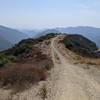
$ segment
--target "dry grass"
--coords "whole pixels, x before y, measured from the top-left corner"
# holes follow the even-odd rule
[[[41,68],[37,66],[33,66],[32,64],[14,64],[13,66],[6,68],[1,69],[0,72],[0,83],[2,87],[9,86],[10,88],[14,87],[12,88],[16,87],[17,89],[20,85],[20,87],[26,86],[24,85],[28,83],[33,84],[39,81],[44,80],[45,80],[47,76],[47,72],[46,69]]]
[[[61,52],[63,52],[64,56],[66,56],[67,58],[71,60],[74,60],[74,64],[82,63],[81,64],[88,64],[88,65],[100,65],[100,58],[93,58],[93,57],[82,57],[82,56],[76,54],[77,54],[68,49],[62,43],[61,44],[59,44],[61,46],[62,45],[62,47],[60,48]],[[62,51],[63,50],[63,51]]]
[[[79,55],[74,54],[74,55],[73,59],[77,62],[76,63],[86,64],[91,65],[100,65],[100,58],[93,58],[83,57]]]
[[[12,89],[16,92],[17,90],[17,92],[22,91],[28,88],[31,88],[29,87],[33,85],[32,84],[38,83],[39,81],[47,79],[46,78],[48,73],[48,69],[49,70],[53,67],[53,63],[51,59],[52,58],[50,58],[44,54],[42,54],[38,49],[36,50],[35,48],[35,50],[27,55],[25,55],[21,61],[18,61],[10,64],[6,64],[4,67],[0,68],[0,84],[2,87],[6,87],[7,90],[7,88]]]
[[[85,58],[82,58],[79,60],[81,64],[86,63],[84,64],[95,65],[100,65],[100,58],[98,59]]]

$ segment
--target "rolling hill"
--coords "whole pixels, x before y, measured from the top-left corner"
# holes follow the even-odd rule
[[[99,40],[100,36],[100,28],[85,26],[80,26],[76,27],[73,27],[59,28],[48,29],[44,30],[46,29],[37,32],[33,30],[34,31],[26,31],[27,34],[32,34],[30,35],[36,38],[41,36],[44,35],[51,33],[60,33],[75,34],[79,34],[84,36],[97,44],[97,45],[100,49],[100,38]]]
[[[90,83],[97,82],[99,82],[92,79],[97,78],[100,79],[100,78],[97,72],[99,71],[98,69],[98,65],[100,65],[100,55],[97,60],[97,58],[95,58],[97,54],[93,51],[95,51],[98,49],[95,43],[84,37],[85,36],[75,34],[73,35],[67,35],[69,34],[63,35],[55,34],[51,34],[43,35],[43,36],[36,39],[28,38],[30,39],[25,39],[21,41],[10,49],[0,52],[0,93],[0,97],[6,98],[8,99],[0,99],[1,100],[14,100],[14,97],[19,97],[15,100],[17,100],[20,98],[22,98],[22,100],[26,100],[22,97],[29,98],[32,97],[32,100],[36,97],[36,98],[40,97],[39,98],[34,100],[45,100],[42,98],[44,98],[50,95],[45,95],[48,93],[52,96],[51,94],[56,94],[55,90],[57,90],[63,96],[62,92],[66,92],[66,90],[72,95],[70,96],[71,98],[74,93],[73,89],[75,89],[76,93],[78,88],[80,94],[80,89],[82,86],[82,90],[84,94],[86,90],[87,91],[86,85],[92,87],[95,94],[94,85]],[[57,99],[58,100],[58,96],[51,100],[53,100]],[[11,96],[11,99],[8,98],[8,96]],[[98,87],[95,88],[99,91]],[[45,54],[44,51],[48,51]],[[93,69],[97,68],[97,71]],[[99,77],[95,77],[96,74]],[[71,83],[71,86],[67,85]],[[65,87],[69,87],[68,89],[66,88],[65,90]],[[93,78],[92,78],[92,74],[94,75]],[[82,60],[83,58],[87,60]],[[78,84],[76,86],[76,83],[80,83]],[[53,70],[49,69],[53,68]],[[66,99],[66,95],[64,95],[65,97]],[[51,98],[47,100],[49,100],[52,98],[50,97]],[[80,61],[82,62],[77,62]],[[99,92],[98,95],[99,97]]]
[[[77,54],[88,57],[97,57],[100,56],[95,53],[95,51],[99,49],[98,48],[94,42],[93,42],[81,35],[75,34],[72,35],[71,33],[70,35],[66,35],[63,41],[64,45],[65,43],[66,48],[67,48],[72,51],[76,53]]]
[[[25,29],[23,30],[19,30],[29,36],[30,38],[35,37],[35,35],[39,34],[42,30],[38,30],[34,29],[35,30],[29,30]]]
[[[19,41],[28,37],[27,35],[17,30],[6,27],[0,25],[0,50],[5,49],[7,49],[13,45],[19,42]]]
[[[4,39],[5,38],[0,37],[0,50],[3,50],[7,48],[7,47],[11,47],[13,45],[11,43]]]
[[[92,41],[93,41],[98,45],[96,46],[100,47],[100,28],[91,27],[83,26],[77,26],[79,27],[75,27],[61,28],[57,28],[55,29],[62,33],[67,33],[71,34],[69,33],[74,34],[80,34],[86,37]]]
[[[54,33],[52,34],[58,33],[60,32],[55,29],[47,29],[45,30],[44,30],[38,33],[33,37],[38,38],[40,38],[38,37],[45,36],[47,34]]]

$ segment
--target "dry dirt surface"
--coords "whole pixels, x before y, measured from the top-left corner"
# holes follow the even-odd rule
[[[47,84],[48,90],[48,96],[46,100],[100,100],[100,71],[94,67],[92,66],[90,66],[90,69],[85,69],[80,65],[74,64],[69,61],[60,51],[58,47],[57,49],[57,40],[59,37],[59,36],[55,38],[53,38],[51,44],[52,54],[52,58],[55,66],[52,70],[51,72],[51,76],[48,80]],[[84,66],[86,66],[85,64]]]

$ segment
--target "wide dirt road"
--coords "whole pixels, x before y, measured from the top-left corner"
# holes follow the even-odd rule
[[[57,45],[57,41],[56,41],[58,37],[57,37],[53,39],[51,44],[52,54],[52,58],[54,62],[55,66],[51,73],[51,79],[49,83],[48,81],[49,90],[50,88],[50,94],[49,92],[47,100],[100,100],[100,84],[96,81],[92,75],[87,74],[87,73],[81,66],[75,65],[69,62],[62,54],[59,50],[56,45]]]

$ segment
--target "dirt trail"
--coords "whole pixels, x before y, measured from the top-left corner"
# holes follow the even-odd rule
[[[57,37],[53,39],[51,44],[52,54],[52,58],[54,62],[55,66],[53,70],[52,68],[51,74],[51,78],[48,81],[47,85],[49,89],[47,90],[49,91],[47,100],[100,100],[100,84],[96,81],[92,75],[87,74],[87,72],[82,67],[75,65],[71,63],[60,53],[58,48],[56,47],[57,43],[56,41],[58,37]]]

